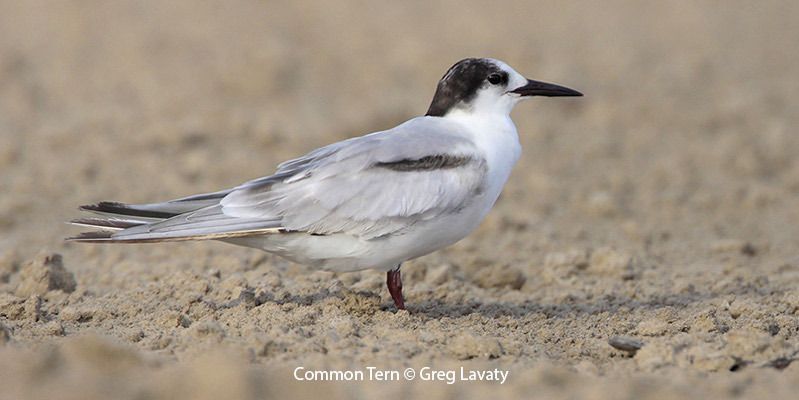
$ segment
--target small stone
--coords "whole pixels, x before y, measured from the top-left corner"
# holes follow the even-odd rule
[[[76,282],[73,274],[64,268],[61,255],[53,253],[40,255],[22,266],[19,273],[19,282],[15,291],[16,296],[27,297],[34,294],[43,295],[49,291],[54,290],[61,290],[68,293],[73,292],[76,287]]]
[[[780,331],[781,330],[780,325],[774,322],[770,322],[766,327],[766,331],[772,336],[776,336]]]
[[[613,347],[619,350],[634,354],[644,346],[644,343],[641,341],[632,337],[626,336],[613,336],[608,340],[608,344]]]

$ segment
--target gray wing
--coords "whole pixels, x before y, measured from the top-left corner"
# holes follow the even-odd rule
[[[223,212],[228,215],[242,217],[280,218],[285,229],[319,234],[344,233],[370,238],[400,231],[418,222],[456,211],[465,206],[484,182],[486,165],[473,143],[456,132],[457,126],[440,119],[427,117],[415,119],[394,129],[346,141],[322,148],[302,158],[290,161],[281,165],[274,179],[257,180],[243,185],[226,196],[221,203]]]
[[[401,231],[418,222],[460,210],[484,184],[486,163],[471,141],[456,133],[457,125],[438,118],[422,117],[407,122],[393,129],[343,141],[316,150],[302,157],[281,164],[274,175],[250,181],[226,193],[219,203],[160,222],[130,228],[112,234],[114,239],[124,240],[161,239],[210,235],[214,238],[227,234],[242,236],[276,229],[321,234],[345,233],[368,239]]]

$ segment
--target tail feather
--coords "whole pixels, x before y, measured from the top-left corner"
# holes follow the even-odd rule
[[[105,230],[120,230],[148,223],[146,221],[114,218],[112,217],[108,218],[86,217],[71,220],[69,223],[74,225],[98,228]]]
[[[99,217],[88,217],[75,219],[69,222],[74,225],[83,226],[100,229],[96,231],[85,232],[73,237],[65,238],[70,241],[94,243],[102,243],[117,242],[112,236],[115,233],[130,228],[162,221],[180,214],[180,209],[191,207],[187,205],[172,206],[170,202],[164,203],[135,205],[109,201],[103,201],[95,204],[83,205],[78,208],[83,211],[88,211],[99,215]]]
[[[95,204],[83,205],[79,207],[81,210],[104,214],[120,215],[149,218],[160,219],[167,219],[179,214],[181,212],[174,212],[154,210],[147,205],[139,206],[116,202],[104,201]]]
[[[91,212],[99,216],[80,218],[70,221],[71,224],[93,228],[98,231],[85,232],[65,240],[80,242],[101,243],[151,243],[155,242],[215,239],[219,240],[280,232],[282,228],[276,225],[276,221],[247,218],[228,221],[223,214],[200,214],[202,210],[218,211],[214,208],[230,190],[197,195],[160,203],[144,204],[131,204],[109,201],[80,206],[80,210]],[[166,222],[173,221],[169,226],[160,226]]]

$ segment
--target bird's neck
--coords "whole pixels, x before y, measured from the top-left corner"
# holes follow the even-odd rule
[[[517,161],[521,151],[517,130],[515,125],[507,113],[476,113],[454,110],[443,117],[461,125],[465,132],[478,146],[486,152],[487,158],[500,162],[502,158],[507,158],[511,165]]]
[[[449,111],[443,118],[463,124],[468,130],[480,133],[490,134],[491,132],[504,133],[509,133],[516,136],[516,128],[508,113],[500,112],[476,112],[469,110],[456,110]]]

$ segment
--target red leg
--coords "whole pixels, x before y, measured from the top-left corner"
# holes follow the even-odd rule
[[[395,305],[399,310],[405,309],[403,296],[402,295],[402,286],[400,268],[399,264],[395,270],[391,270],[387,272],[387,279],[386,283]]]

